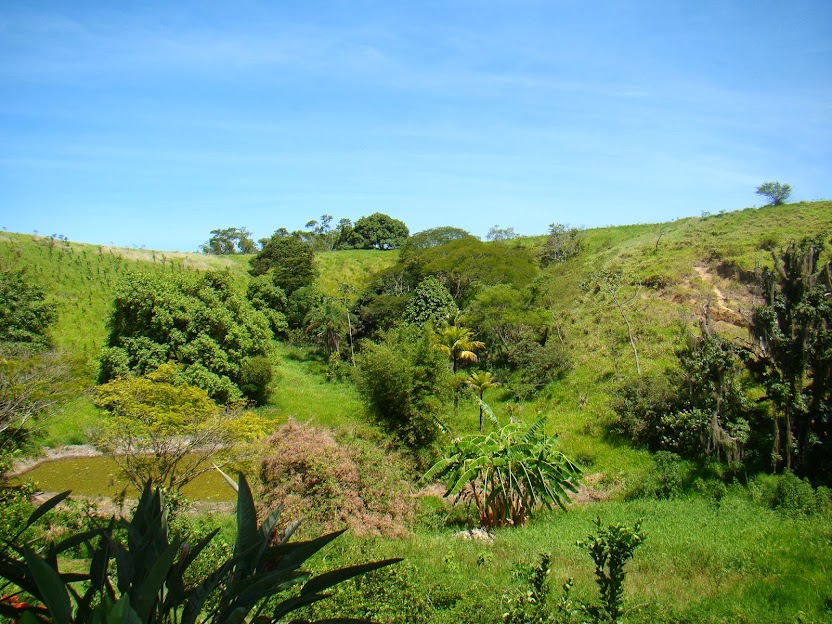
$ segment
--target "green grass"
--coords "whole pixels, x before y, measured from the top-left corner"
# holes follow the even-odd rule
[[[353,290],[348,295],[348,299],[353,300],[360,292],[368,287],[374,274],[395,264],[398,259],[398,251],[358,250],[327,252],[316,254],[316,263],[319,273],[317,284],[322,292],[332,297],[343,298],[344,294],[341,290],[342,285],[348,286]]]
[[[648,538],[627,567],[625,606],[644,605],[626,621],[637,622],[739,622],[756,623],[795,622],[802,611],[807,621],[825,622],[832,617],[831,533],[829,519],[807,518],[788,519],[753,502],[739,489],[717,503],[703,498],[663,501],[606,502],[574,507],[568,512],[547,513],[523,528],[498,530],[492,543],[452,537],[456,529],[421,531],[402,541],[346,540],[332,558],[354,561],[371,557],[403,556],[411,572],[415,592],[436,608],[423,622],[501,622],[501,597],[505,589],[522,586],[520,581],[542,552],[552,554],[551,597],[556,599],[566,578],[574,578],[573,597],[592,603],[598,601],[591,558],[577,543],[595,531],[593,520],[599,516],[603,523],[629,523],[641,519]],[[354,593],[344,590],[336,598],[342,605],[359,602]]]

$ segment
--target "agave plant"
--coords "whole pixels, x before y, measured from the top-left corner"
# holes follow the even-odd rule
[[[476,506],[481,527],[518,526],[525,522],[534,509],[542,505],[552,509],[555,504],[564,509],[568,499],[568,491],[577,492],[581,471],[556,448],[557,436],[545,436],[545,419],[541,419],[526,430],[521,424],[512,423],[486,435],[480,434],[458,438],[446,448],[444,455],[423,477],[423,481],[434,479],[446,480],[447,486],[445,496],[456,495],[458,500],[466,499]]]
[[[212,532],[194,545],[168,533],[167,511],[162,493],[147,483],[131,521],[112,519],[107,526],[76,534],[36,552],[30,545],[9,542],[7,551],[0,555],[0,577],[5,583],[0,592],[6,595],[0,603],[0,614],[23,624],[50,622],[58,624],[106,623],[150,624],[163,623],[191,624],[247,621],[261,623],[279,622],[289,613],[327,597],[326,590],[347,579],[399,561],[391,559],[333,570],[313,577],[301,568],[305,561],[344,531],[338,531],[307,541],[289,542],[299,523],[290,524],[277,539],[274,534],[281,511],[278,507],[258,528],[253,496],[243,475],[239,476],[238,487],[236,540],[232,556],[200,582],[187,585],[184,574],[218,531]],[[90,553],[89,572],[80,574],[59,571],[58,555],[79,544],[86,544]],[[60,503],[70,492],[65,492],[50,499],[32,513],[24,530]],[[117,528],[125,529],[126,544],[117,539]],[[346,619],[340,622],[362,622]]]

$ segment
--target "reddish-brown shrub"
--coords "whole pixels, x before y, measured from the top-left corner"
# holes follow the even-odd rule
[[[285,505],[284,517],[289,520],[305,517],[304,525],[317,526],[330,530],[348,527],[353,534],[380,534],[388,536],[402,536],[415,511],[410,486],[405,476],[404,461],[396,453],[385,449],[378,442],[355,438],[336,440],[330,431],[291,420],[267,440],[268,454],[261,464],[261,479],[264,485],[263,503],[271,509],[281,503]]]

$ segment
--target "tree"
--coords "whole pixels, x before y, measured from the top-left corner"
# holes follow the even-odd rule
[[[0,349],[0,477],[5,470],[12,452],[20,448],[38,429],[34,422],[42,419],[44,414],[70,396],[73,378],[65,357],[53,351],[42,352],[16,348],[7,345]]]
[[[406,225],[401,221],[382,213],[374,213],[371,215],[359,218],[356,222],[350,235],[350,241],[353,247],[361,249],[371,249],[388,250],[400,247],[408,237],[409,231]]]
[[[468,232],[459,228],[448,226],[443,226],[422,231],[410,236],[401,247],[401,257],[404,258],[409,254],[418,249],[425,249],[443,245],[453,241],[465,238],[475,238]]]
[[[212,398],[223,403],[239,398],[244,364],[249,358],[265,355],[271,335],[267,319],[250,304],[236,289],[229,274],[221,272],[208,272],[200,275],[185,274],[170,276],[131,275],[119,285],[111,318],[108,345],[102,352],[99,380],[104,383],[129,372],[143,375],[170,361],[182,363],[182,373],[189,382],[207,391]]]
[[[784,204],[790,197],[792,190],[791,186],[787,184],[782,184],[778,182],[765,182],[756,188],[756,194],[770,198],[770,205],[778,206]]]
[[[490,372],[478,371],[470,374],[466,380],[466,384],[476,392],[478,393],[479,399],[479,431],[483,433],[484,425],[484,409],[483,398],[485,390],[500,386],[500,383],[495,380]]]
[[[249,254],[254,252],[256,248],[256,244],[251,237],[251,232],[244,227],[239,228],[234,228],[216,229],[211,231],[211,236],[207,242],[200,246],[201,251],[207,254],[222,255]]]
[[[588,280],[580,285],[584,291],[596,293],[609,298],[620,315],[625,324],[630,345],[634,355],[637,374],[641,375],[639,356],[633,327],[631,319],[626,312],[627,307],[638,297],[640,290],[639,283],[629,280],[619,271],[614,271],[604,269],[591,274]]]
[[[57,318],[57,310],[54,304],[48,303],[44,291],[30,283],[24,271],[0,266],[0,343],[16,343],[37,348],[44,348],[50,345],[48,330]]]
[[[549,227],[549,234],[540,257],[541,266],[545,267],[551,264],[563,262],[579,255],[583,248],[583,242],[578,229],[562,224],[553,223]]]
[[[319,304],[311,309],[305,317],[306,333],[312,336],[318,344],[323,345],[327,358],[334,354],[339,356],[341,339],[348,328],[348,312],[345,306],[339,301],[330,297],[325,297]]]
[[[504,228],[500,228],[499,225],[494,225],[489,230],[485,239],[489,241],[500,242],[514,239],[518,237],[513,227]]]
[[[312,285],[317,276],[317,271],[314,260],[314,252],[310,246],[305,244],[297,236],[283,236],[275,233],[268,241],[257,255],[250,260],[250,272],[254,277],[271,272],[274,284],[281,288],[289,296],[299,288]]]
[[[413,325],[404,325],[383,333],[378,343],[366,342],[362,351],[356,358],[356,380],[358,389],[366,401],[370,411],[380,423],[393,433],[407,446],[414,450],[426,447],[435,440],[439,430],[437,415],[440,411],[449,386],[449,373],[442,354],[434,346],[430,331]]]
[[[563,509],[569,501],[566,491],[577,492],[581,471],[556,448],[557,436],[545,436],[544,426],[545,420],[541,419],[526,430],[519,424],[510,424],[488,434],[472,435],[457,439],[445,449],[443,458],[434,464],[422,478],[422,483],[435,479],[444,479],[447,485],[445,496],[456,495],[459,501],[461,496],[473,503],[477,510],[481,527],[488,528],[523,525],[535,508],[542,505],[551,509],[554,503]]]
[[[451,358],[453,374],[457,372],[458,368],[469,362],[477,362],[478,358],[475,351],[485,348],[485,343],[473,339],[474,335],[470,329],[461,326],[446,324],[437,330],[437,348]]]
[[[824,245],[823,237],[819,236],[791,244],[777,256],[773,254],[774,268],[764,268],[758,278],[764,304],[755,309],[752,317],[751,330],[755,343],[748,360],[751,371],[764,385],[767,395],[777,410],[772,453],[774,470],[782,464],[786,470],[796,469],[801,474],[814,477],[828,476],[832,461],[829,449],[832,444],[832,296],[832,260],[822,260]]]
[[[132,484],[139,490],[150,480],[170,491],[177,492],[195,478],[219,465],[241,460],[252,449],[251,442],[268,434],[268,423],[252,412],[245,412],[240,405],[220,406],[211,399],[206,391],[183,382],[181,366],[164,364],[144,377],[121,376],[96,389],[95,404],[108,413],[93,433],[95,445],[114,460]]]
[[[288,300],[285,292],[275,282],[275,276],[272,272],[252,278],[249,282],[246,295],[254,308],[262,313],[268,319],[271,330],[276,335],[284,334],[288,328],[286,315],[288,308]]]
[[[437,324],[446,322],[455,316],[459,311],[452,296],[436,277],[430,276],[422,281],[410,297],[403,317],[404,321],[421,325],[428,323]]]

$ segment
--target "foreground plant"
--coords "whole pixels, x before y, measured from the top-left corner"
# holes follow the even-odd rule
[[[131,521],[113,518],[107,526],[73,535],[36,553],[30,544],[9,543],[10,551],[20,556],[0,554],[0,594],[4,594],[0,614],[21,623],[159,623],[280,622],[289,613],[328,597],[327,590],[340,582],[399,561],[391,559],[333,570],[311,578],[300,567],[313,555],[344,531],[337,531],[312,540],[289,543],[300,522],[289,525],[278,537],[274,532],[282,507],[273,511],[259,528],[251,490],[241,474],[238,481],[237,532],[233,555],[199,582],[185,584],[187,570],[220,529],[216,529],[195,544],[184,543],[178,535],[169,536],[166,505],[158,488],[154,492],[148,482]],[[81,543],[87,546],[90,556],[89,572],[78,574],[59,571],[58,556]],[[47,501],[31,515],[24,530],[69,496],[67,491]],[[119,530],[126,535],[126,545],[117,536]]]
[[[633,556],[635,549],[646,539],[639,520],[633,525],[613,524],[602,526],[600,518],[595,519],[597,532],[577,544],[587,549],[595,565],[595,579],[600,591],[600,604],[588,604],[572,598],[573,578],[568,578],[562,588],[562,593],[554,607],[548,601],[552,557],[545,553],[541,554],[539,563],[532,569],[528,581],[528,588],[514,594],[503,594],[508,609],[502,615],[505,624],[560,624],[577,621],[584,624],[588,621],[597,624],[615,624],[636,607],[624,611],[623,604],[623,585],[626,576],[625,565]]]
[[[552,509],[554,503],[565,510],[569,492],[577,492],[581,471],[556,448],[557,436],[546,436],[544,429],[545,419],[541,419],[526,430],[521,424],[510,424],[486,435],[480,434],[456,439],[445,451],[445,456],[424,475],[423,480],[443,479],[448,483],[445,496],[457,495],[457,499],[466,498],[476,506],[481,527],[488,528],[507,526],[519,526],[525,522],[534,509],[542,505]]]

